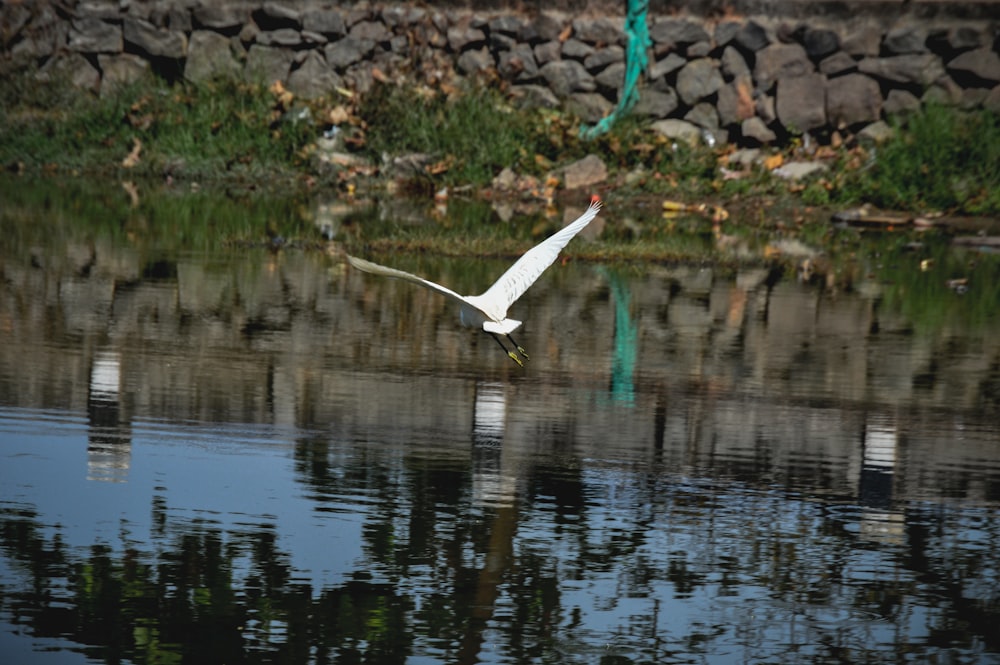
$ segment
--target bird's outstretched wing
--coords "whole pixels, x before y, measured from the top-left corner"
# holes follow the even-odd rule
[[[463,303],[467,302],[465,297],[443,286],[410,273],[370,262],[347,254],[347,261],[356,269],[373,274],[399,279],[417,284]]]
[[[590,206],[581,216],[524,254],[482,295],[469,298],[480,308],[497,321],[504,319],[508,308],[519,298],[556,259],[559,253],[575,235],[590,223],[601,209],[601,200],[595,197]]]

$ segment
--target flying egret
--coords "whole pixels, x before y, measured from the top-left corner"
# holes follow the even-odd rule
[[[510,336],[523,322],[507,318],[507,310],[538,278],[555,260],[560,252],[570,240],[593,220],[601,208],[601,200],[594,195],[590,206],[580,217],[525,253],[483,294],[476,296],[463,296],[448,288],[410,273],[374,263],[348,255],[348,262],[356,269],[370,273],[412,282],[444,295],[458,302],[460,306],[460,322],[467,327],[480,327],[492,336],[511,359],[523,367],[522,358],[529,359],[527,352]],[[506,337],[515,348],[510,349],[501,341],[500,336]]]

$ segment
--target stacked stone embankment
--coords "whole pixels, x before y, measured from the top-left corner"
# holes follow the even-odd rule
[[[486,75],[505,82],[511,95],[523,105],[566,108],[591,124],[611,111],[620,96],[626,66],[624,16],[440,9],[414,5],[347,5],[196,1],[192,3],[84,2],[74,5],[23,2],[5,4],[2,13],[2,53],[7,61],[38,67],[41,80],[63,77],[100,95],[150,72],[170,80],[204,81],[215,76],[252,76],[264,82],[281,81],[296,95],[313,99],[345,88],[365,93],[377,79],[405,74],[434,82],[456,73],[463,76]],[[721,142],[767,145],[807,131],[817,135],[863,131],[894,114],[912,112],[930,101],[1000,112],[1000,20],[947,16],[931,18],[883,14],[848,18],[708,17],[651,14],[648,18],[650,61],[634,111],[666,135]]]

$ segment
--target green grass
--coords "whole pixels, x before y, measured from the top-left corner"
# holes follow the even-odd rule
[[[26,171],[71,171],[94,174],[119,173],[136,177],[172,175],[191,180],[224,181],[236,178],[249,179],[296,174],[303,166],[302,148],[316,135],[312,122],[288,122],[274,96],[261,86],[235,81],[217,81],[202,85],[177,84],[170,86],[151,77],[104,98],[79,93],[63,94],[68,86],[58,81],[43,85],[33,80],[31,71],[19,71],[0,87],[0,126],[0,164]],[[132,151],[138,139],[141,149],[136,164],[127,170],[121,163]]]
[[[941,210],[975,214],[997,214],[1000,210],[1000,116],[986,111],[965,112],[954,108],[930,105],[922,113],[911,115],[905,125],[897,124],[896,137],[876,149],[872,168],[850,175],[844,196],[861,198],[884,208],[911,210]]]

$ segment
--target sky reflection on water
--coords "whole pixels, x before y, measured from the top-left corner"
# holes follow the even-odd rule
[[[94,262],[85,275],[71,268],[72,247],[5,248],[0,313],[6,343],[0,349],[0,652],[20,663],[138,662],[609,663],[642,662],[1000,662],[1000,553],[1000,436],[994,410],[1000,402],[1000,345],[996,319],[957,320],[927,330],[874,284],[834,293],[753,267],[731,274],[705,267],[556,265],[518,304],[531,364],[519,370],[486,337],[458,327],[448,303],[407,285],[362,278],[322,254],[245,250],[192,254],[149,251],[97,238]],[[430,276],[463,291],[482,276],[463,273],[463,262],[423,260]],[[503,263],[483,262],[480,272],[502,272]]]

